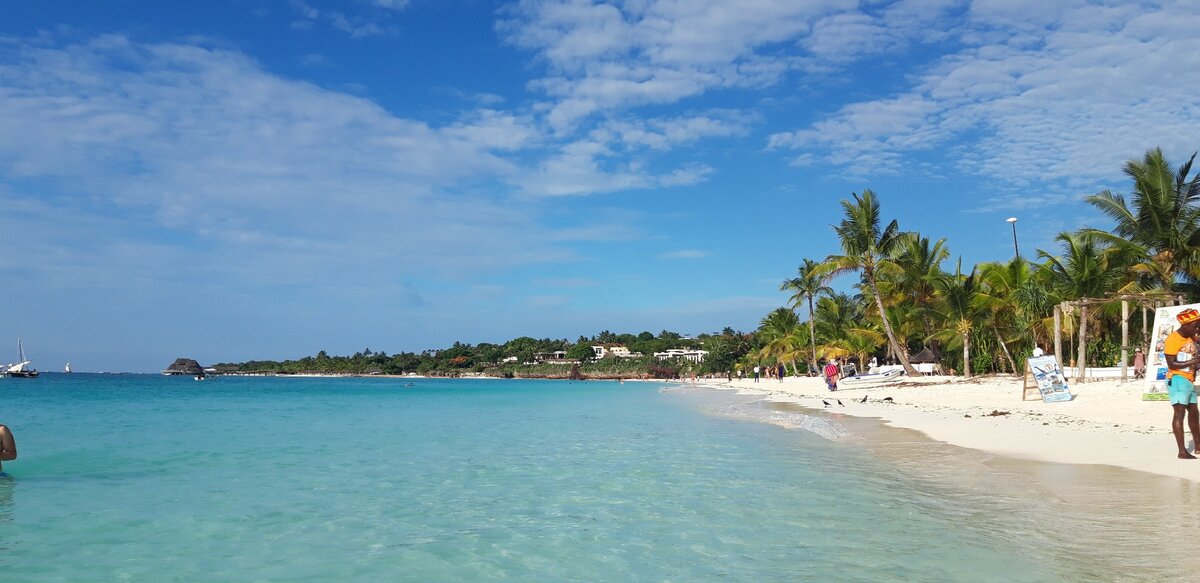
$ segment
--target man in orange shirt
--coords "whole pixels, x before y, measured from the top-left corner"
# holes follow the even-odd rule
[[[1167,337],[1164,343],[1164,354],[1168,368],[1167,377],[1169,398],[1174,410],[1172,428],[1177,443],[1179,459],[1196,459],[1196,456],[1188,452],[1185,446],[1183,428],[1183,420],[1186,412],[1189,428],[1193,438],[1195,452],[1200,454],[1200,411],[1197,406],[1197,396],[1194,385],[1195,375],[1195,366],[1200,363],[1200,355],[1197,355],[1197,335],[1200,330],[1200,311],[1188,308],[1176,315],[1181,326]]]

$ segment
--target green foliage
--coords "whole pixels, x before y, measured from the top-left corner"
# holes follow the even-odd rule
[[[1129,198],[1106,190],[1086,200],[1114,223],[1110,231],[1088,228],[1058,236],[1059,252],[1037,251],[1038,262],[1019,257],[1003,262],[981,264],[967,272],[946,273],[943,264],[951,256],[946,242],[903,231],[895,220],[888,221],[881,215],[878,197],[868,189],[841,203],[844,218],[834,227],[841,250],[822,261],[805,258],[795,277],[782,281],[790,305],[765,314],[757,331],[742,334],[731,327],[690,340],[666,329],[657,334],[604,331],[572,341],[522,336],[500,344],[455,344],[445,349],[391,354],[366,349],[349,356],[330,356],[325,350],[290,361],[254,360],[234,365],[244,372],[359,374],[374,368],[390,374],[450,375],[480,373],[501,376],[546,376],[562,378],[572,370],[569,363],[532,363],[536,354],[564,350],[583,375],[605,377],[668,377],[695,372],[724,374],[740,366],[781,362],[800,365],[829,355],[885,356],[885,351],[915,353],[928,342],[940,342],[944,368],[989,373],[1009,371],[1005,348],[1019,366],[1036,341],[1050,346],[1053,307],[1064,300],[1111,297],[1115,292],[1182,291],[1200,298],[1200,175],[1192,174],[1192,159],[1176,171],[1156,148],[1124,167],[1133,184]],[[1074,333],[1087,344],[1089,366],[1112,366],[1120,360],[1119,310],[1113,303],[1094,306],[1082,324],[1077,314],[1063,319],[1064,349],[1075,343]],[[709,353],[702,365],[682,361],[660,362],[651,355],[672,348],[700,348]],[[621,344],[644,357],[592,359],[592,345]],[[831,276],[853,272],[859,277],[850,293],[833,292],[827,285]],[[1136,316],[1131,322],[1134,344],[1144,333]],[[963,347],[969,348],[970,363],[963,363]],[[515,356],[517,363],[502,362]]]

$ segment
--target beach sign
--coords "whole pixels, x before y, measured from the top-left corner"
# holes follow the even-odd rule
[[[1151,335],[1150,348],[1147,353],[1145,384],[1143,395],[1143,400],[1168,400],[1167,379],[1167,367],[1164,349],[1164,344],[1167,337],[1178,328],[1177,314],[1186,309],[1200,309],[1200,303],[1185,305],[1160,307],[1156,310]]]
[[[1025,383],[1022,394],[1022,400],[1026,400],[1026,394],[1032,389],[1037,389],[1043,401],[1048,403],[1055,402],[1069,401],[1073,398],[1056,357],[1052,355],[1027,358]]]

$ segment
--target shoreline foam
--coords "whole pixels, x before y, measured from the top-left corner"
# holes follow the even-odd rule
[[[1200,460],[1178,460],[1170,425],[1172,409],[1165,401],[1141,401],[1143,382],[1100,381],[1071,385],[1074,401],[1057,403],[1021,400],[1021,378],[1002,376],[965,380],[959,377],[924,377],[882,387],[828,392],[820,378],[788,378],[783,381],[768,380],[701,381],[700,385],[716,389],[732,389],[814,409],[858,417],[876,418],[891,426],[915,430],[937,441],[1014,458],[1061,463],[1107,465],[1200,482]],[[882,399],[891,396],[895,402],[886,404]],[[828,401],[832,406],[826,409],[821,400]],[[1191,445],[1191,434],[1186,434],[1187,443]]]

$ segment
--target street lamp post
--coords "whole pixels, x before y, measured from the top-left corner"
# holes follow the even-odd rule
[[[1013,238],[1014,246],[1014,250],[1016,258],[1020,259],[1019,249],[1017,241],[1016,224],[1018,219],[1015,217],[1011,217],[1005,220],[1012,225]]]

